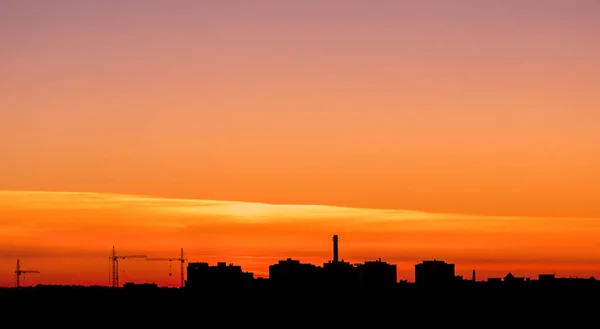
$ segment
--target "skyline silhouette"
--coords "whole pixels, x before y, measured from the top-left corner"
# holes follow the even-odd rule
[[[373,281],[377,286],[382,284],[386,286],[413,283],[423,285],[446,285],[466,282],[495,284],[500,282],[517,283],[525,283],[539,281],[547,283],[576,282],[596,282],[594,274],[586,277],[557,277],[556,272],[538,273],[535,278],[514,275],[510,270],[502,277],[490,277],[477,281],[476,276],[477,269],[472,269],[470,279],[456,273],[456,265],[439,259],[428,259],[414,265],[414,280],[398,279],[398,270],[396,264],[389,263],[382,259],[366,260],[361,263],[353,263],[345,261],[340,255],[339,242],[339,235],[335,234],[332,238],[331,258],[321,265],[304,262],[298,259],[286,258],[268,266],[268,275],[263,277],[256,277],[253,272],[247,271],[240,265],[223,261],[217,261],[215,265],[205,261],[189,261],[184,253],[184,247],[180,251],[180,255],[176,257],[149,257],[145,255],[123,255],[118,253],[113,245],[109,259],[111,263],[111,271],[108,285],[93,284],[89,286],[103,286],[117,288],[129,285],[134,286],[156,285],[162,287],[154,282],[139,282],[134,278],[125,283],[119,281],[119,260],[132,259],[142,259],[146,261],[169,261],[169,276],[173,275],[172,264],[179,265],[180,288],[189,287],[190,273],[193,277],[192,286],[204,286],[236,284],[241,280],[250,282],[265,279],[272,282],[283,282],[289,285],[335,284],[346,282],[352,282],[356,284]],[[40,274],[38,270],[21,268],[21,259],[17,259],[14,274],[16,288],[23,287],[22,281],[25,274]],[[46,285],[81,286],[76,283],[58,284]],[[331,279],[326,278],[333,275]]]
[[[198,326],[254,326],[303,327],[384,326],[557,326],[576,328],[594,323],[600,301],[600,115],[600,1],[590,0],[323,1],[114,0],[88,1],[2,0],[0,8],[0,308],[19,322],[41,320],[47,326],[93,325],[154,326],[166,319]]]
[[[0,302],[7,301],[4,310],[24,310],[37,313],[52,311],[59,315],[48,320],[69,324],[73,317],[60,318],[61,311],[74,312],[79,318],[97,315],[97,304],[110,305],[124,314],[118,320],[139,324],[154,323],[146,317],[135,318],[139,311],[149,314],[153,321],[167,320],[178,312],[192,312],[196,315],[206,314],[243,315],[245,324],[264,324],[273,319],[292,318],[297,323],[315,323],[356,324],[362,322],[383,324],[401,316],[404,321],[414,321],[425,316],[434,316],[433,321],[440,321],[438,317],[443,315],[445,323],[455,322],[464,325],[479,324],[493,319],[496,323],[534,322],[538,324],[565,321],[572,325],[589,322],[596,314],[600,284],[595,278],[559,278],[552,274],[542,274],[532,279],[515,276],[510,272],[503,278],[476,281],[475,272],[470,279],[455,275],[455,265],[439,260],[426,260],[414,266],[416,279],[414,283],[396,280],[396,267],[380,259],[355,265],[342,260],[339,236],[334,234],[330,260],[320,266],[287,259],[269,266],[270,278],[255,278],[239,266],[222,262],[213,265],[203,262],[188,262],[185,285],[177,288],[161,287],[157,284],[127,282],[121,286],[38,285],[34,287],[0,288]],[[189,321],[177,316],[177,323]],[[113,248],[111,261],[118,256]],[[339,318],[327,315],[333,311]],[[241,320],[234,317],[229,324]],[[138,312],[126,309],[133,306]],[[510,304],[510,310],[501,306]]]
[[[354,263],[381,258],[398,265],[398,278],[413,281],[413,265],[420,260],[438,258],[459,264],[458,274],[469,277],[472,269],[477,269],[481,279],[489,277],[503,277],[508,270],[516,275],[534,277],[540,273],[555,273],[559,276],[572,277],[600,276],[600,250],[597,246],[600,227],[595,219],[490,216],[457,214],[440,214],[416,211],[307,205],[284,205],[208,200],[174,199],[122,194],[0,191],[0,223],[5,229],[1,233],[0,273],[13,274],[17,258],[44,273],[27,279],[43,284],[58,283],[105,284],[111,268],[107,258],[107,244],[117,246],[123,255],[145,255],[152,258],[175,258],[179,256],[177,250],[185,246],[187,260],[236,263],[260,277],[268,277],[268,266],[288,257],[316,264],[322,263],[332,257],[322,243],[334,230],[345,237],[345,259]],[[162,285],[179,286],[181,280],[170,274],[166,262],[127,262],[120,273],[124,280],[131,276],[143,281],[156,282]],[[0,286],[13,286],[14,280],[9,276],[0,276]]]

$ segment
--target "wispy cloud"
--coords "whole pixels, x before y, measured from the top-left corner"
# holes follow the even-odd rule
[[[152,212],[161,211],[175,214],[188,215],[203,215],[227,217],[232,220],[261,221],[278,221],[305,219],[342,219],[351,220],[356,219],[377,221],[383,219],[389,221],[461,219],[466,220],[479,220],[482,216],[473,216],[465,214],[445,214],[408,210],[357,208],[322,205],[301,205],[273,204],[233,201],[206,200],[163,198],[135,195],[82,192],[8,191],[0,191],[0,205],[5,209],[54,210],[127,210]],[[500,217],[486,216],[487,219],[506,220],[518,220],[520,217]]]
[[[0,191],[0,211],[21,214],[17,216],[3,216],[0,220],[0,234],[21,235],[27,230],[32,233],[61,227],[67,229],[120,229],[130,228],[176,230],[182,231],[188,229],[192,231],[205,229],[243,231],[252,227],[254,231],[276,225],[278,230],[297,230],[310,231],[333,230],[372,232],[404,232],[427,231],[433,234],[440,231],[475,232],[512,232],[576,232],[581,230],[600,229],[600,221],[593,219],[569,218],[535,218],[492,216],[474,216],[466,214],[444,214],[405,210],[353,208],[323,205],[285,205],[230,201],[162,198],[136,195],[78,192],[8,191]]]

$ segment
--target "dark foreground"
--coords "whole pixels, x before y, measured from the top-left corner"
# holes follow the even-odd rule
[[[128,327],[182,324],[194,327],[225,327],[238,326],[287,327],[356,326],[429,327],[434,325],[491,327],[552,326],[575,328],[597,324],[600,318],[600,290],[598,286],[541,286],[507,285],[497,286],[475,285],[433,288],[404,285],[383,289],[359,287],[337,288],[295,288],[276,286],[234,288],[228,287],[216,287],[194,290],[185,289],[137,287],[128,288],[40,286],[34,288],[0,289],[0,309],[6,319],[17,318],[20,324],[72,327],[84,327],[110,324],[116,327]]]

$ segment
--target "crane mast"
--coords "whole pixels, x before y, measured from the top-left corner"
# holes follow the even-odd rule
[[[23,274],[30,273],[41,273],[37,270],[22,270],[20,266],[20,261],[21,260],[17,259],[16,263],[15,276],[16,282],[16,286],[18,289],[21,285],[21,277]]]
[[[119,280],[118,261],[119,259],[140,258],[147,258],[147,256],[145,255],[133,255],[121,256],[116,254],[115,248],[113,245],[110,258],[112,262],[112,281],[111,283],[112,287],[119,287]]]

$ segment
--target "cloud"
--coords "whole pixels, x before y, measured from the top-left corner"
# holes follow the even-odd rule
[[[451,231],[457,236],[476,233],[481,235],[505,233],[517,237],[521,234],[553,234],[569,232],[574,233],[592,230],[600,230],[600,220],[575,218],[537,218],[486,216],[474,216],[466,214],[440,214],[406,210],[354,208],[322,205],[283,205],[230,201],[159,198],[137,195],[79,192],[7,191],[0,191],[0,212],[4,214],[0,219],[0,236],[15,236],[39,235],[45,232],[79,232],[111,235],[111,231],[119,230],[151,233],[178,234],[185,236],[210,234],[251,235],[279,234],[346,233],[355,232],[368,236],[374,233],[384,236],[391,234],[405,239],[410,238],[409,234],[418,234],[434,236],[440,232],[447,235]]]
[[[78,192],[9,191],[0,191],[0,207],[7,209],[46,210],[90,210],[94,211],[105,210],[126,210],[134,212],[164,212],[181,215],[200,215],[227,218],[232,221],[265,222],[293,220],[302,219],[306,220],[315,219],[323,220],[330,219],[343,219],[347,221],[358,219],[365,221],[413,221],[454,219],[471,220],[478,220],[483,217],[460,214],[439,214],[408,210],[355,208],[321,205],[285,205],[230,201],[159,198],[146,196],[102,193]],[[517,217],[486,217],[487,219],[504,220],[517,220]]]

